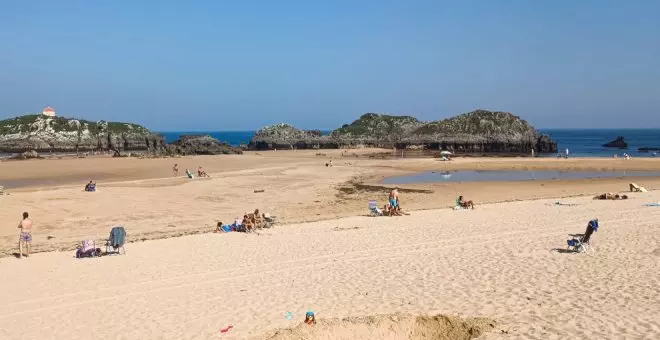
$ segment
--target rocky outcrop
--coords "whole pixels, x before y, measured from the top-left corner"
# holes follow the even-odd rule
[[[420,128],[425,125],[414,117],[406,116],[381,115],[374,113],[366,113],[350,124],[346,124],[340,128],[335,130],[330,134],[331,138],[337,140],[340,145],[345,146],[356,146],[354,147],[374,146],[390,148],[394,146],[403,147],[409,144],[410,137]]]
[[[443,120],[425,123],[409,116],[395,116],[370,113],[365,114],[351,124],[347,124],[324,137],[320,132],[299,130],[285,124],[264,128],[257,133],[249,145],[250,149],[297,148],[331,148],[350,147],[415,148],[451,150],[456,152],[473,153],[529,153],[533,150],[539,153],[553,153],[557,151],[557,144],[549,136],[541,134],[524,120],[510,113],[478,110]]]
[[[241,148],[233,147],[229,144],[223,143],[216,139],[208,135],[183,135],[176,141],[167,145],[167,152],[171,154],[182,155],[208,155],[231,154],[242,154],[243,152]]]
[[[39,152],[72,152],[105,151],[113,150],[117,153],[123,151],[145,151],[157,153],[164,150],[165,143],[164,138],[137,124],[100,121],[96,122],[60,117],[50,117],[42,115],[28,115],[0,121],[0,152],[17,153],[32,150]]]
[[[616,139],[610,142],[606,143],[601,146],[605,147],[616,148],[624,149],[628,148],[628,145],[623,136],[617,136]]]
[[[25,160],[28,159],[38,159],[42,158],[37,151],[33,150],[29,150],[11,157],[11,159]]]
[[[639,147],[638,150],[640,152],[656,152],[660,151],[660,147]]]
[[[253,150],[290,149],[317,149],[338,148],[339,145],[330,140],[328,136],[324,136],[320,130],[300,130],[288,124],[281,123],[271,126],[267,126],[257,131],[248,146],[248,149]]]

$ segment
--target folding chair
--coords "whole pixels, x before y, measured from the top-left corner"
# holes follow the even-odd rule
[[[126,232],[123,226],[114,226],[111,231],[109,238],[106,244],[106,254],[125,254],[125,250],[124,245],[125,244]]]
[[[371,201],[369,201],[369,207],[370,215],[375,217],[376,216],[383,216],[383,214],[382,210],[378,208],[377,203],[377,201],[373,200]]]
[[[574,238],[566,241],[568,245],[567,249],[580,253],[583,252],[588,252],[590,248],[590,239],[593,233],[598,230],[599,226],[598,219],[594,219],[589,221],[585,233],[577,238]]]

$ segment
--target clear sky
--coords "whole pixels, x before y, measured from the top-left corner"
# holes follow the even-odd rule
[[[561,127],[660,127],[660,0],[470,0],[440,1],[341,0],[129,1],[8,0],[0,2],[0,118],[41,111],[44,106],[53,106],[61,116],[138,122],[154,130],[252,130],[271,123],[288,122],[302,128],[334,129],[366,112],[409,114],[424,120],[435,120],[480,108],[513,112],[540,128]]]

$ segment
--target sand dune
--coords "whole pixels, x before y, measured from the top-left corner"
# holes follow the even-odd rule
[[[277,329],[296,328],[309,308],[315,311],[321,327],[313,338],[328,338],[324,320],[397,313],[419,316],[440,314],[459,317],[483,317],[495,320],[495,328],[481,336],[485,339],[561,339],[572,338],[599,339],[654,339],[660,337],[660,276],[658,270],[660,263],[660,208],[642,206],[646,203],[660,201],[660,192],[634,193],[628,201],[594,201],[587,197],[570,199],[577,206],[555,206],[552,199],[480,205],[475,211],[430,210],[413,212],[411,216],[388,218],[353,217],[290,225],[252,234],[204,234],[129,244],[126,255],[80,260],[74,259],[72,251],[37,254],[27,259],[1,258],[0,267],[4,279],[0,293],[0,334],[7,339],[77,339],[102,338],[131,339],[224,339],[268,338]],[[593,237],[593,254],[563,253],[569,233],[583,232],[588,220],[596,217],[601,220],[601,228]],[[345,329],[366,329],[358,323]],[[219,330],[230,325],[234,327],[225,334]],[[287,312],[293,313],[293,320],[285,318]]]

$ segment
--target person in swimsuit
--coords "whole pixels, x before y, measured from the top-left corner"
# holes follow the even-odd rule
[[[27,252],[26,256],[30,255],[31,246],[32,238],[31,232],[33,223],[29,216],[28,212],[24,212],[22,221],[18,224],[18,229],[20,229],[19,242],[19,258],[22,258],[23,254],[23,244],[25,244]]]
[[[173,176],[176,177],[178,176],[178,164],[175,164],[172,169],[173,171]]]
[[[389,198],[390,206],[394,209],[396,210],[398,208],[399,196],[398,188],[394,188],[390,193]]]

